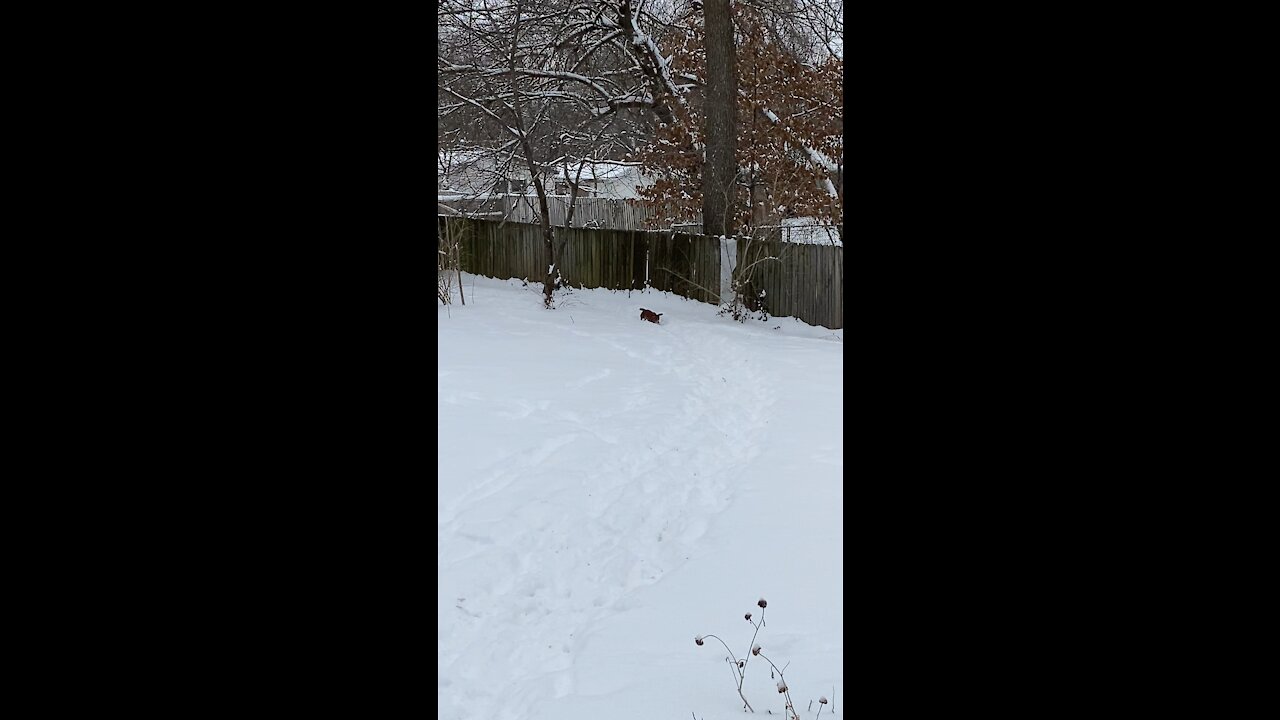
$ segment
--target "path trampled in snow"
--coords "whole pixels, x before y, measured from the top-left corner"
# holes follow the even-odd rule
[[[842,497],[841,415],[843,334],[785,319],[745,326],[715,315],[715,307],[664,294],[573,291],[552,311],[543,310],[536,286],[465,276],[468,304],[438,311],[439,543],[439,715],[444,718],[612,717],[647,717],[679,706],[709,719],[736,709],[729,675],[710,654],[699,656],[685,625],[702,621],[696,603],[667,595],[665,590],[718,575],[736,562],[726,559],[699,571],[699,565],[733,547],[733,534],[752,533],[753,518],[781,509],[761,493],[788,471],[822,475],[829,496],[811,499],[828,505]],[[654,693],[648,673],[665,674],[658,659],[669,655],[689,664],[694,681],[684,692],[705,707],[685,707],[683,698]],[[827,569],[840,567],[840,509],[819,508],[837,548],[813,546]],[[803,447],[780,446],[779,421],[818,415]],[[671,619],[668,627],[618,627],[618,619],[648,613]],[[714,606],[755,600],[708,587]],[[780,535],[772,552],[805,551],[805,542]],[[640,306],[664,312],[661,326],[639,321]],[[818,599],[833,623],[843,598]],[[730,617],[716,614],[713,624],[739,630]],[[627,705],[607,712],[590,705],[605,701]],[[832,650],[827,641],[808,648],[817,657]],[[627,647],[603,648],[597,642],[610,637]],[[818,584],[841,593],[839,577]],[[842,682],[840,665],[826,674]]]

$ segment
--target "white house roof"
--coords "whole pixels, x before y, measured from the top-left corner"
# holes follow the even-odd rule
[[[594,177],[600,179],[614,179],[632,176],[638,173],[639,165],[608,162],[595,162],[585,166],[582,173],[584,177]],[[571,174],[577,170],[576,166],[570,166],[569,170]]]
[[[447,166],[453,169],[461,169],[479,162],[491,166],[494,151],[486,149],[464,149],[460,150],[440,150],[438,154],[438,167],[442,169]],[[639,172],[639,164],[602,160],[588,162],[583,169],[583,177],[594,177],[598,179],[613,179],[631,176]],[[572,175],[578,168],[576,161],[566,165]],[[561,163],[557,168],[558,175],[567,167]]]

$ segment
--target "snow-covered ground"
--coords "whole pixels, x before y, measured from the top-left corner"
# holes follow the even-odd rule
[[[467,304],[438,308],[438,633],[438,718],[601,720],[608,718],[738,720],[744,715],[727,649],[711,638],[697,647],[694,636],[716,634],[743,660],[755,629],[743,615],[767,622],[756,639],[764,655],[782,668],[801,719],[832,714],[817,698],[833,698],[836,716],[846,712],[843,658],[843,334],[782,317],[742,324],[716,315],[716,307],[667,294],[572,290],[553,312],[541,308],[540,286],[463,275]],[[784,702],[762,657],[749,657],[742,691],[757,715],[781,717]],[[660,326],[639,320],[641,306],[663,314]]]

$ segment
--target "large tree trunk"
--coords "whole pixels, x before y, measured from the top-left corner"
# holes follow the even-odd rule
[[[737,109],[737,63],[730,0],[704,0],[704,11],[706,54],[705,119],[704,135],[706,154],[703,176],[703,233],[709,235],[732,235],[736,229],[737,209],[734,200],[737,169],[736,142],[738,132]]]
[[[538,196],[541,217],[540,222],[544,240],[544,264],[548,267],[543,288],[544,298],[544,306],[550,310],[553,306],[553,295],[555,287],[555,277],[554,232],[550,221],[549,208],[544,184],[541,178],[535,174],[534,179],[535,190]]]

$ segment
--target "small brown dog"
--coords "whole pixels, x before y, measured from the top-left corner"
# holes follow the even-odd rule
[[[641,308],[641,319],[657,324],[661,323],[660,322],[661,313],[656,313],[647,309]]]

